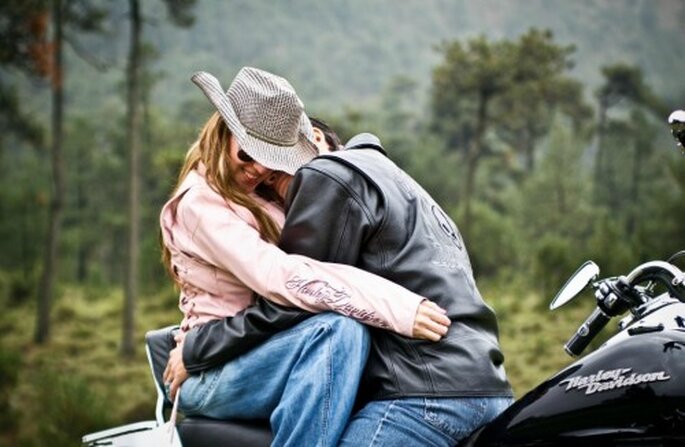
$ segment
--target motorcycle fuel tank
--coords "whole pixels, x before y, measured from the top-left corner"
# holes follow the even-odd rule
[[[497,418],[474,435],[465,443],[469,446],[557,446],[561,445],[648,446],[685,445],[685,329],[664,329],[660,327],[644,327],[640,330],[628,331],[629,336],[623,336],[572,364],[521,398]]]

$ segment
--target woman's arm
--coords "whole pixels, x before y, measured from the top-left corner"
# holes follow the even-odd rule
[[[239,217],[233,210],[229,209],[221,197],[209,188],[204,186],[192,188],[181,200],[177,209],[179,221],[191,237],[196,251],[194,255],[219,268],[230,272],[252,290],[277,304],[294,306],[313,312],[331,310],[349,316],[369,325],[391,330],[406,336],[412,336],[419,307],[424,298],[385,279],[348,265],[320,262],[304,256],[286,254],[277,247],[264,241],[256,230]]]

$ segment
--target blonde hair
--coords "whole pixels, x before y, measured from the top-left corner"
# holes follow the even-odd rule
[[[276,223],[254,198],[242,191],[238,186],[229,169],[231,165],[228,149],[230,144],[231,132],[219,114],[215,112],[206,123],[200,132],[198,138],[191,146],[187,153],[172,195],[173,196],[187,175],[202,162],[206,169],[205,178],[210,187],[225,199],[229,207],[235,204],[247,208],[253,215],[257,221],[261,237],[268,242],[277,243],[280,236],[280,229]],[[162,261],[172,278],[176,279],[171,264],[171,255],[169,249],[162,243]]]

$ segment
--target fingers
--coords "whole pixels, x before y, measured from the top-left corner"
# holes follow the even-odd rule
[[[433,322],[427,321],[420,328],[417,338],[429,340],[435,342],[440,340],[448,331],[448,327]]]
[[[434,322],[448,327],[452,323],[449,319],[446,314],[446,310],[440,307],[435,303],[431,301],[425,300],[422,304],[419,309],[418,314],[422,315]]]
[[[171,377],[171,370],[170,361],[168,361],[168,362],[163,373],[163,382],[166,383],[170,381]]]
[[[431,301],[426,300],[420,304],[414,324],[413,338],[422,339],[433,341],[439,341],[447,332],[451,323],[444,310]]]
[[[168,392],[170,400],[174,400],[179,389],[182,383],[188,378],[188,374],[183,363],[182,355],[182,351],[180,347],[178,347],[170,351],[168,362],[163,375],[165,386],[168,386]]]
[[[189,377],[187,372],[181,363],[181,365],[177,369],[175,374],[171,382],[169,389],[170,399],[174,400],[178,391],[182,384]]]
[[[163,382],[165,386],[166,386],[174,381],[175,373],[174,368],[175,370],[175,364],[177,363],[176,358],[176,353],[178,350],[178,348],[175,348],[170,351],[168,361],[163,374]]]
[[[448,312],[447,311],[439,306],[434,302],[429,300],[425,300],[424,303],[428,306],[443,314],[445,314]]]

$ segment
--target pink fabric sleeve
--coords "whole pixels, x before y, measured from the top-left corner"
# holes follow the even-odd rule
[[[261,239],[260,234],[228,207],[221,197],[205,186],[192,188],[181,200],[177,210],[198,251],[195,255],[223,270],[229,271],[255,292],[279,304],[294,306],[313,312],[331,310],[351,317],[363,323],[390,330],[406,336],[411,336],[418,307],[424,298],[383,278],[348,265],[320,262],[304,256],[286,254],[276,246]]]

